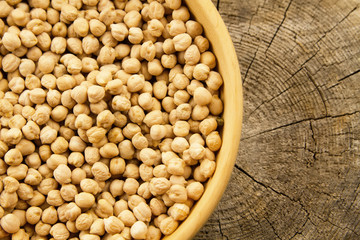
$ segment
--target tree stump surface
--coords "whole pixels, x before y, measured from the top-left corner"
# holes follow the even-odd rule
[[[196,236],[195,240],[225,239],[360,239],[360,56],[360,0],[254,0],[250,1],[230,0],[213,0],[228,27],[236,49],[241,69],[244,94],[244,113],[242,137],[233,174],[223,198],[207,223]]]

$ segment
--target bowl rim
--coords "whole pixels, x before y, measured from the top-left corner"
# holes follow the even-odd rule
[[[225,190],[228,183],[236,160],[241,134],[241,126],[243,114],[243,102],[242,83],[239,65],[235,49],[228,31],[218,11],[211,0],[184,0],[185,3],[195,20],[199,22],[203,27],[205,35],[212,47],[212,51],[215,55],[217,59],[217,67],[224,80],[223,89],[221,93],[221,97],[224,102],[224,112],[223,110],[224,125],[222,129],[222,145],[216,157],[216,169],[213,175],[206,184],[204,194],[195,204],[186,220],[182,222],[176,230],[170,235],[164,237],[165,240],[176,239],[192,239],[200,229],[206,222],[218,204]]]

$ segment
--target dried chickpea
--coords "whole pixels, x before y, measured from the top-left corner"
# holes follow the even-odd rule
[[[11,233],[16,233],[20,228],[20,221],[18,217],[14,214],[8,214],[1,218],[1,226],[6,232]]]
[[[105,218],[104,221],[105,231],[110,234],[114,234],[119,233],[123,230],[124,226],[124,224],[119,218],[112,216],[108,217],[110,218]]]

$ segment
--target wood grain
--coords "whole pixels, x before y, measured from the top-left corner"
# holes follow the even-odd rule
[[[220,0],[220,2],[214,1],[229,30],[237,52],[243,81],[244,95],[244,116],[242,136],[236,164],[230,182],[223,198],[213,215],[195,238],[199,240],[206,239],[360,239],[360,113],[360,30],[360,0],[256,0],[252,1]]]

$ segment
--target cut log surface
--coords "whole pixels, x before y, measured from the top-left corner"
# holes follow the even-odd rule
[[[195,240],[227,239],[360,239],[360,0],[220,0],[214,1],[228,28],[236,49],[241,69],[244,93],[244,115],[242,136],[237,159],[230,182],[221,201],[209,220],[196,236]]]

